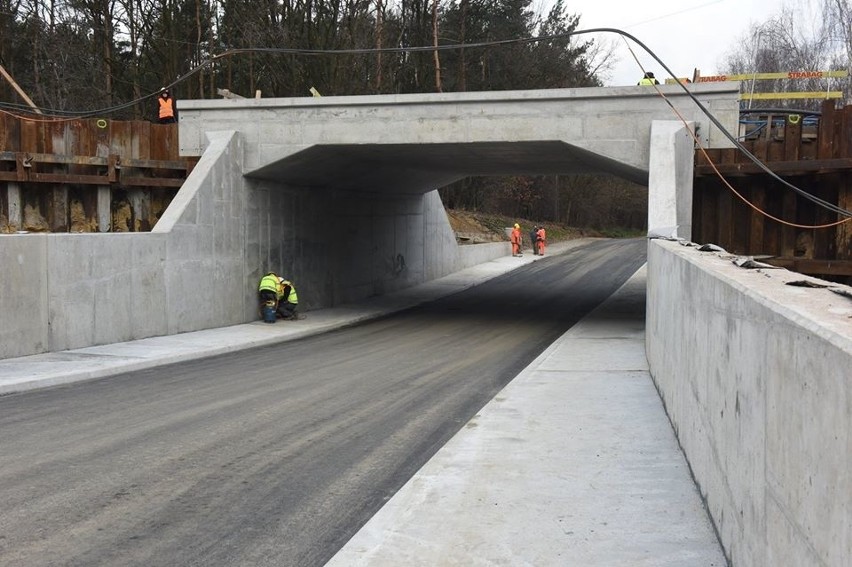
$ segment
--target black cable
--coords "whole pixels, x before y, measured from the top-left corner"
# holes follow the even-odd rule
[[[821,116],[822,112],[818,111],[803,109],[777,108],[752,108],[750,109],[740,109],[740,115],[749,114],[796,114],[804,116]]]
[[[673,71],[646,45],[632,34],[616,28],[603,27],[580,30],[559,34],[464,44],[452,44],[432,46],[371,48],[360,48],[336,50],[289,48],[233,48],[212,57],[199,64],[174,80],[165,87],[168,90],[186,80],[207,66],[222,58],[245,53],[264,53],[314,55],[399,53],[433,52],[460,49],[471,49],[516,44],[536,43],[542,41],[569,40],[575,36],[596,33],[612,33],[632,40],[654,59],[672,78],[677,79]],[[675,81],[687,95],[730,142],[763,171],[804,198],[842,216],[852,217],[852,212],[844,209],[811,194],[781,178],[770,169],[738,141],[682,82]],[[158,96],[158,91],[135,100],[119,105],[98,110],[66,114],[78,118],[94,117],[128,108]],[[668,105],[674,110],[672,103],[665,98]]]
[[[746,139],[752,136],[753,136],[762,130],[767,126],[767,122],[763,122],[759,124],[761,125],[757,127],[752,130],[747,132],[741,137],[738,139]]]
[[[709,111],[692,93],[682,82],[676,82],[708,118],[734,145],[739,150],[762,170],[770,176],[808,200],[842,216],[852,217],[852,212],[844,209],[811,194],[788,182],[777,175],[740,143]],[[632,40],[650,55],[673,78],[677,78],[673,71],[651,50],[642,42],[629,33],[612,28],[596,28],[572,33],[577,34],[606,32],[619,34]]]

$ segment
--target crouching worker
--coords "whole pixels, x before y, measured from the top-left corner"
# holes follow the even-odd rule
[[[281,278],[275,274],[270,272],[261,278],[258,289],[259,308],[262,318],[265,323],[275,323],[280,299],[282,296]]]
[[[296,309],[298,305],[298,296],[294,284],[288,280],[279,277],[279,283],[281,287],[281,294],[279,298],[277,310],[278,316],[284,319],[290,319],[294,320],[300,318],[296,313]]]

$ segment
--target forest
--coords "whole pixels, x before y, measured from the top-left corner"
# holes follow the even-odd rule
[[[222,89],[247,97],[310,96],[311,88],[323,95],[347,95],[506,90],[601,86],[611,63],[611,47],[588,35],[577,35],[581,14],[572,14],[563,0],[557,0],[542,14],[527,0],[0,0],[0,65],[44,113],[65,116],[109,116],[115,119],[154,119],[156,91],[168,86],[176,99],[218,98]],[[645,189],[616,178],[588,176],[543,176],[535,177],[469,178],[440,190],[448,207],[494,212],[579,226],[643,228]],[[852,51],[850,0],[820,0],[821,26],[805,30],[792,7],[752,24],[748,34],[729,51],[723,66],[730,72],[833,68],[848,69]],[[11,82],[0,78],[0,111],[22,113],[30,109]],[[763,87],[785,89],[781,81]]]
[[[146,118],[151,104],[136,103],[163,86],[170,86],[176,98],[213,98],[221,88],[247,96],[279,97],[308,96],[312,87],[324,95],[344,95],[495,90],[592,86],[601,84],[593,67],[594,41],[563,37],[576,29],[580,16],[568,14],[560,0],[543,16],[531,10],[531,0],[405,0],[400,3],[367,0],[0,0],[0,62],[40,107],[58,111],[82,112],[115,107],[115,118]],[[0,100],[11,101],[14,94],[7,82],[0,82]],[[526,41],[535,36],[564,36],[542,41]]]

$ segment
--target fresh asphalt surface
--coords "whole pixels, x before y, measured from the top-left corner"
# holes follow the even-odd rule
[[[386,318],[338,331],[268,347],[71,385],[0,397],[0,565],[322,565],[470,418],[555,339],[611,294],[645,262],[645,240],[601,241],[532,263],[466,291]]]

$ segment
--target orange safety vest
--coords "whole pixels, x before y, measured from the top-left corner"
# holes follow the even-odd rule
[[[174,117],[174,112],[173,99],[169,97],[169,98],[158,97],[159,107],[159,118],[161,119]]]

